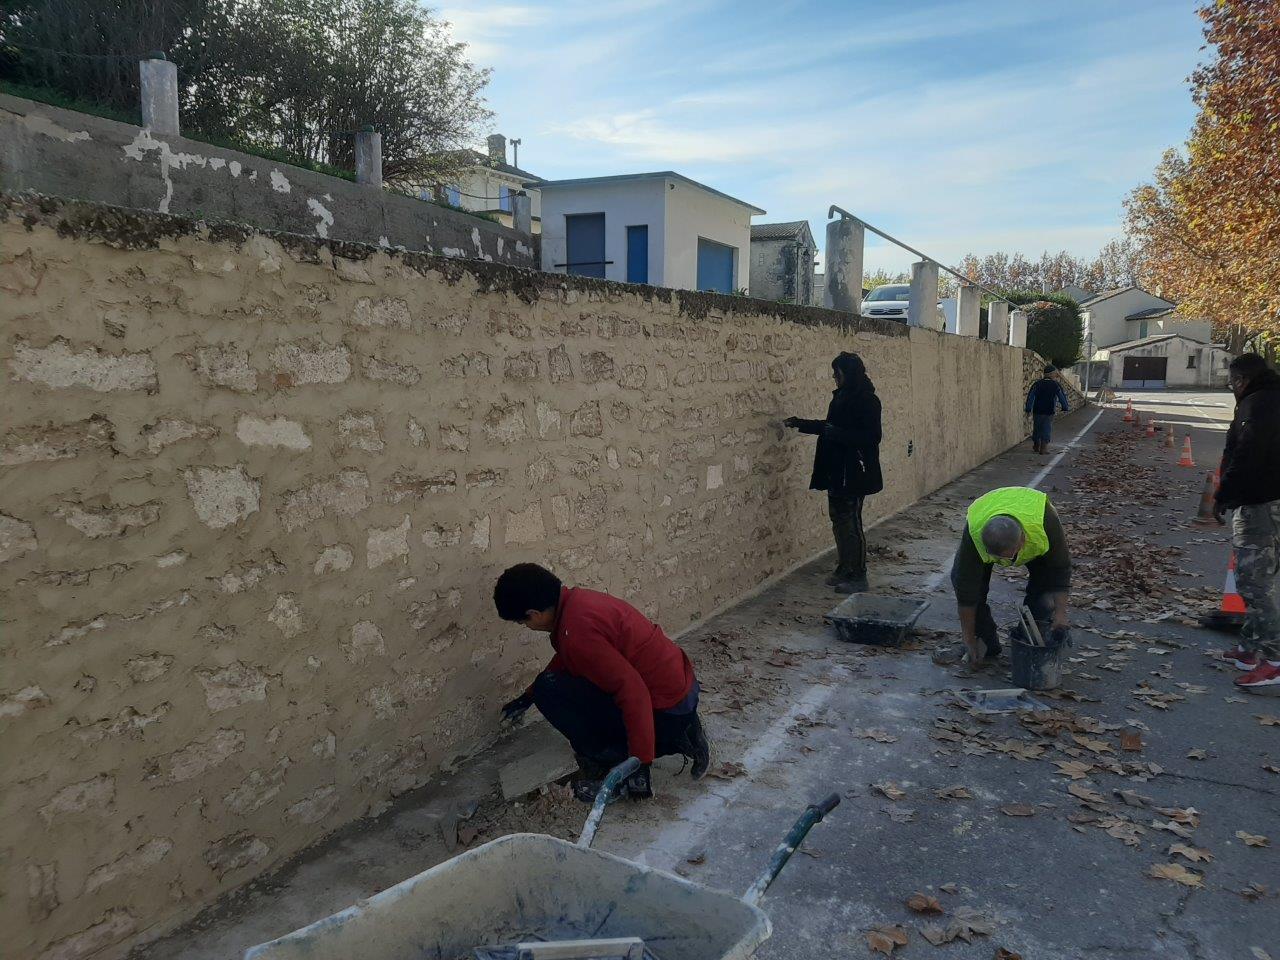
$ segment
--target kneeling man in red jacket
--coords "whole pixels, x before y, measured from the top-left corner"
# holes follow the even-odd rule
[[[592,800],[607,769],[634,755],[643,766],[624,783],[623,793],[633,797],[652,797],[650,766],[656,756],[681,755],[690,761],[693,779],[704,777],[710,762],[710,746],[697,713],[699,687],[689,657],[656,625],[626,602],[601,592],[565,587],[555,575],[537,564],[525,563],[508,568],[495,583],[494,599],[498,614],[505,620],[520,623],[534,631],[549,633],[554,657],[525,693],[503,706],[504,717],[516,721],[532,704],[569,740],[588,779],[574,786],[579,799]]]

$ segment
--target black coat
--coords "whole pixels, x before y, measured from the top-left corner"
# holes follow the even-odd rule
[[[855,496],[868,496],[884,489],[879,458],[879,445],[882,439],[881,402],[868,383],[859,388],[843,387],[834,391],[825,421],[800,420],[796,428],[801,432],[818,436],[810,489]]]
[[[1238,403],[1226,439],[1220,485],[1216,497],[1219,504],[1227,508],[1265,503],[1280,500],[1280,376],[1269,369],[1256,376]]]

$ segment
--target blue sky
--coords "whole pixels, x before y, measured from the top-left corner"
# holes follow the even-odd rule
[[[785,0],[452,0],[439,9],[479,65],[493,67],[489,96],[496,131],[522,139],[520,166],[549,179],[672,169],[768,210],[757,222],[808,219],[821,246],[827,207],[834,202],[947,263],[968,252],[1066,250],[1087,256],[1121,232],[1123,196],[1151,172],[1165,148],[1182,143],[1195,116],[1185,80],[1204,53],[1193,0],[999,0],[939,2],[789,2]],[[869,238],[866,268],[906,269],[912,256]]]

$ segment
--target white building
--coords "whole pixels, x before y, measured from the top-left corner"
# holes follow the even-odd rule
[[[540,182],[542,225],[542,270],[681,289],[732,292],[749,289],[751,217],[766,212],[672,171]]]
[[[505,226],[513,226],[512,197],[522,190],[531,197],[532,233],[540,233],[541,200],[538,187],[542,179],[507,162],[508,141],[503,134],[492,134],[487,139],[488,154],[473,150],[462,151],[461,158],[466,165],[458,176],[451,182],[439,187],[422,189],[419,194],[425,198],[437,199],[464,210],[490,214]]]
[[[1105,384],[1113,387],[1161,389],[1166,388],[1224,388],[1227,384],[1230,353],[1221,346],[1196,340],[1180,334],[1173,333],[1152,336],[1113,345],[1095,352],[1091,387],[1102,386],[1100,373],[1106,371]]]
[[[1207,343],[1212,339],[1211,324],[1204,320],[1186,320],[1173,316],[1177,304],[1148,293],[1135,286],[1131,286],[1090,296],[1080,302],[1086,345],[1091,342],[1094,350],[1157,335],[1177,334]]]

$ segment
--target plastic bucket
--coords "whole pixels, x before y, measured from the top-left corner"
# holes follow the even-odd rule
[[[1011,637],[1012,647],[1010,655],[1011,675],[1012,682],[1017,686],[1029,691],[1049,690],[1057,688],[1061,684],[1063,644],[1051,646],[1034,646],[1023,641],[1018,635]]]

